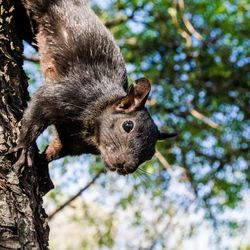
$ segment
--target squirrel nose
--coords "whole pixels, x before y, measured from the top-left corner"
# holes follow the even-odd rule
[[[125,160],[123,160],[116,164],[116,168],[117,168],[116,170],[118,174],[126,175],[131,173],[135,171],[137,169],[133,167],[135,166],[129,162],[128,162]]]
[[[125,161],[123,161],[116,164],[117,169],[118,168],[124,168],[125,164]]]

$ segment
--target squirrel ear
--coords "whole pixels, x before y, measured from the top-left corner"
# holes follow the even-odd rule
[[[127,113],[130,112],[143,108],[147,100],[151,87],[149,80],[146,79],[146,78],[142,78],[135,81],[136,85],[130,87],[129,91],[126,97],[123,98],[118,104],[116,108],[118,111],[122,111]]]
[[[178,135],[177,133],[169,133],[159,132],[158,135],[158,140],[162,140],[174,137]]]

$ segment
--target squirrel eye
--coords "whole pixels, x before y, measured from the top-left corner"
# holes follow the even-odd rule
[[[135,124],[131,121],[125,121],[122,125],[123,129],[128,133],[133,129],[134,125]]]

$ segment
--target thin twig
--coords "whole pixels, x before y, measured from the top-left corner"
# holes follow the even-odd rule
[[[164,166],[172,180],[175,184],[179,183],[179,181],[177,177],[175,176],[174,171],[173,171],[171,166],[168,162],[166,158],[157,150],[156,151],[155,156],[163,166]],[[191,192],[188,190],[186,190],[185,193],[186,196],[189,197],[190,200],[193,201],[195,200],[195,195]],[[186,174],[185,172],[184,174]]]
[[[197,32],[191,23],[187,18],[184,13],[185,9],[185,7],[184,0],[178,0],[178,4],[182,13],[181,12],[182,16],[182,19],[187,29],[196,39],[200,40],[204,39],[203,38],[199,32]]]
[[[105,26],[108,28],[113,28],[111,27],[117,26],[127,21],[129,17],[121,16],[115,19],[109,20],[105,22]]]
[[[94,184],[97,179],[99,178],[102,173],[104,173],[104,170],[101,171],[95,175],[91,181],[85,186],[81,189],[73,196],[66,201],[66,202],[61,205],[53,212],[49,215],[48,214],[48,219],[50,220],[59,212],[67,206],[83,193],[85,191],[93,184]]]
[[[172,6],[172,7],[168,9],[168,13],[169,13],[172,19],[173,23],[176,27],[178,32],[186,41],[186,43],[187,47],[191,47],[192,43],[191,37],[188,32],[187,32],[181,28],[180,24],[177,17],[177,10],[175,6]]]
[[[192,115],[196,118],[202,121],[207,124],[211,127],[215,129],[221,129],[221,126],[214,122],[209,118],[202,114],[196,110],[194,109],[190,109],[189,111],[191,114]]]
[[[138,6],[137,8],[134,9],[130,15],[122,16],[120,16],[112,20],[109,20],[105,22],[105,26],[108,28],[111,28],[119,25],[128,21],[129,20],[134,18],[135,12],[139,10]],[[139,7],[142,8],[142,7],[143,6]]]
[[[156,149],[155,156],[166,169],[168,172],[171,177],[173,175],[173,171],[170,165],[164,156],[157,150]]]
[[[36,63],[39,63],[40,61],[39,57],[37,56],[27,56],[23,55],[23,58],[24,60]]]

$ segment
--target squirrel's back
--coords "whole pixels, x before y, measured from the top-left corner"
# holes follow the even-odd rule
[[[90,78],[100,78],[104,75],[113,81],[123,84],[126,73],[124,61],[118,46],[115,43],[111,34],[96,16],[89,6],[88,1],[84,0],[75,0],[71,1],[65,0],[25,0],[24,4],[30,15],[37,23],[38,27],[37,41],[41,58],[41,64],[43,72],[47,81],[59,80],[66,75],[75,71],[79,74],[79,71],[85,72],[86,75],[91,74]]]

